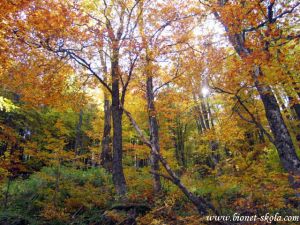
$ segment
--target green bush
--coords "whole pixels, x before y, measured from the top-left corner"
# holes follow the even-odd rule
[[[34,174],[25,180],[19,179],[4,183],[0,187],[2,202],[4,202],[7,195],[7,207],[2,207],[0,211],[0,224],[19,225],[23,224],[38,225],[49,224],[53,225],[74,223],[72,224],[86,224],[99,217],[105,208],[109,207],[112,201],[112,184],[110,175],[105,172],[102,168],[91,168],[86,170],[82,170],[66,167],[62,167],[58,170],[50,167],[44,167],[41,171]],[[6,194],[8,185],[9,187],[8,194]]]

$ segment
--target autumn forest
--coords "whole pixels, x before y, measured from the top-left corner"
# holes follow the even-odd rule
[[[135,225],[266,224],[300,224],[300,11],[300,2],[294,0],[52,0],[0,0],[0,225]]]

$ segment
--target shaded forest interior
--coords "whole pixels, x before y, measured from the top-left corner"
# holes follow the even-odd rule
[[[300,2],[293,0],[186,0],[43,0],[1,0],[0,6],[0,224],[7,225],[72,225],[195,224],[254,224],[243,220],[227,221],[221,217],[237,215],[244,217],[279,214],[283,218],[290,218],[289,224],[300,224],[300,44]],[[268,224],[261,219],[256,224]],[[288,224],[278,220],[273,224]]]

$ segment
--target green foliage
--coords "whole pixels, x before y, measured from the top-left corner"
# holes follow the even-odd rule
[[[139,224],[201,224],[201,219],[196,210],[194,197],[201,196],[222,214],[227,215],[237,212],[243,214],[261,215],[265,213],[299,214],[295,191],[291,186],[299,186],[300,180],[291,185],[292,174],[297,172],[297,158],[293,153],[295,149],[300,157],[300,117],[299,40],[299,5],[291,1],[196,1],[137,1],[106,1],[17,0],[0,2],[0,191],[2,204],[0,210],[0,224],[32,225],[99,224],[110,217],[119,223],[128,217],[127,209],[112,209],[111,206],[122,206],[126,203],[149,203],[151,211],[137,219]],[[160,173],[162,189],[161,193],[154,193],[149,150],[154,144],[160,152],[160,168],[153,172]],[[145,138],[141,139],[124,113],[120,121],[122,108],[130,112]],[[115,189],[119,193],[118,181],[126,186],[126,194],[116,196]],[[116,176],[112,185],[111,168],[120,175],[124,172],[126,185],[121,176]],[[283,165],[279,162],[292,157],[289,165]],[[101,147],[107,147],[109,153],[101,155]],[[225,29],[212,29],[216,22]],[[112,138],[118,126],[122,132]],[[121,142],[122,148],[111,149]],[[107,102],[112,101],[110,113]],[[282,146],[290,146],[286,152]],[[101,164],[106,166],[107,170],[100,168]],[[171,171],[181,179],[177,180]],[[283,166],[290,172],[284,171]]]
[[[59,173],[59,189],[56,189],[57,174],[58,170],[48,167],[44,167],[41,171],[34,174],[25,180],[20,179],[11,181],[9,188],[7,206],[2,208],[0,214],[0,223],[19,224],[68,224],[73,221],[76,224],[86,224],[93,219],[91,216],[100,215],[102,211],[110,205],[112,200],[112,184],[109,175],[103,169],[97,168],[93,168],[85,170],[81,170],[65,167],[60,168]],[[3,183],[1,187],[1,193],[3,202],[7,191],[7,183]],[[56,199],[53,198],[56,194]],[[94,218],[95,220],[100,218]]]

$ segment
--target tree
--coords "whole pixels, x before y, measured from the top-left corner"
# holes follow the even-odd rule
[[[56,58],[65,59],[71,59],[75,65],[79,65],[81,70],[90,74],[97,79],[111,96],[112,105],[113,149],[113,163],[112,172],[116,190],[119,195],[124,195],[126,192],[126,183],[123,171],[122,162],[122,116],[123,112],[120,106],[124,104],[126,92],[133,73],[134,67],[139,54],[137,42],[134,38],[134,34],[139,16],[138,7],[139,1],[124,2],[122,1],[106,1],[94,3],[84,2],[68,4],[70,3],[59,2],[56,6],[52,1],[46,2],[43,7],[39,7],[38,2],[32,2],[29,8],[23,8],[22,12],[25,17],[21,24],[17,24],[17,28],[14,32],[16,39],[27,47],[42,49],[45,54],[49,56],[47,53],[54,53]],[[106,74],[100,73],[106,70],[104,63],[100,69],[97,63],[103,61],[103,54],[106,55],[109,61],[110,79],[107,79]],[[105,126],[104,144],[107,148],[107,143],[109,126]],[[61,15],[56,21],[55,17],[56,14]],[[120,59],[125,66],[120,67]],[[108,110],[106,110],[107,114],[107,123],[109,119]],[[43,23],[46,17],[48,22]],[[88,24],[92,24],[91,28]]]
[[[214,14],[223,26],[230,42],[241,59],[249,65],[248,70],[264,105],[266,115],[271,129],[274,136],[274,143],[277,149],[283,168],[290,172],[299,172],[300,161],[296,153],[294,145],[290,134],[281,114],[279,106],[271,87],[267,82],[264,70],[264,63],[268,64],[270,60],[272,44],[278,40],[284,40],[293,39],[297,37],[286,35],[284,36],[280,35],[280,24],[285,15],[290,14],[300,5],[298,3],[285,5],[285,9],[276,15],[274,13],[274,9],[275,1],[271,1],[267,6],[264,2],[255,3],[255,2],[241,2],[236,4],[230,1],[219,1],[213,7]],[[257,63],[257,57],[264,57],[262,63]]]

